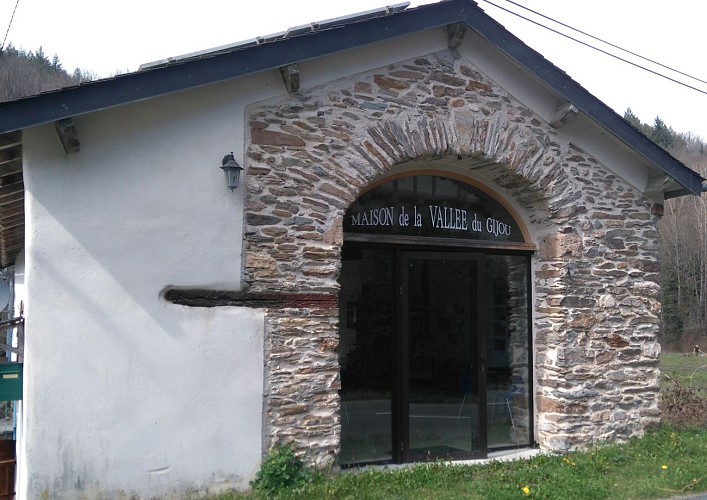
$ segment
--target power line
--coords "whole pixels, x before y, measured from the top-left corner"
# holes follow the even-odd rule
[[[707,81],[701,79],[649,58],[602,39],[584,31],[578,29],[527,7],[512,0],[507,0],[505,1],[548,20],[562,26],[595,40],[639,58],[666,69],[702,83],[707,84]]]
[[[623,62],[670,81],[677,84],[701,93],[707,95],[707,91],[698,88],[683,82],[624,58],[566,34],[522,15],[506,8],[500,6],[489,0],[482,0],[485,2],[497,8],[550,31],[592,49]],[[685,75],[691,78],[700,81],[700,79],[687,75]],[[554,20],[552,21],[562,24]],[[624,49],[627,52],[631,52]]]
[[[4,49],[5,43],[7,39],[10,29],[11,26],[14,19],[15,13],[17,9],[18,3],[19,5],[19,0],[16,0],[16,3],[9,23],[4,37],[2,45],[0,45],[0,52]]]

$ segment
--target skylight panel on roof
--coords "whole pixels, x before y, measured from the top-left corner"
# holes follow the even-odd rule
[[[310,23],[289,28],[285,31],[258,37],[221,46],[158,60],[140,65],[138,71],[146,70],[192,59],[211,56],[217,54],[242,49],[248,47],[318,31],[344,25],[397,13],[404,11],[409,6],[411,2],[400,3],[349,15]]]

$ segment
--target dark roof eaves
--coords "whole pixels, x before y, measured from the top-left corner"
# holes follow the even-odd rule
[[[509,57],[542,80],[595,122],[660,169],[672,177],[692,194],[698,195],[702,194],[702,177],[686,166],[629,124],[626,120],[576,82],[564,72],[516,37],[474,4],[474,12],[466,11],[464,21],[467,26],[477,32]]]
[[[241,77],[381,41],[459,22],[463,22],[495,46],[503,53],[543,81],[598,124],[657,167],[672,177],[692,194],[700,195],[704,179],[667,153],[580,85],[486,14],[473,0],[448,0],[392,14],[261,44],[203,56],[116,77],[8,102],[0,103],[0,134],[18,130],[121,105]]]
[[[450,0],[380,17],[248,47],[187,60],[137,72],[11,101],[0,103],[0,134],[15,131],[125,104],[237,78],[324,56],[384,40],[431,29],[461,21],[469,0]]]

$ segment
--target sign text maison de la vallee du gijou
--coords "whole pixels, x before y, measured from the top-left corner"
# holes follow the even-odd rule
[[[435,205],[407,206],[391,206],[369,209],[349,214],[349,223],[351,228],[378,227],[384,228],[389,227],[393,230],[397,228],[421,228],[428,226],[434,229],[442,229],[463,232],[486,233],[495,237],[507,237],[511,235],[512,229],[510,225],[492,217],[479,216],[476,212],[471,213],[466,209]]]

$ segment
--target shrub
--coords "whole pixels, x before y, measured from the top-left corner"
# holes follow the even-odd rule
[[[270,496],[276,495],[284,490],[294,490],[304,487],[312,481],[313,477],[312,471],[305,467],[303,463],[295,454],[291,445],[285,445],[274,448],[264,460],[255,478],[251,483],[251,487]]]
[[[675,382],[673,387],[667,388],[663,391],[663,412],[664,420],[671,425],[680,428],[692,428],[697,429],[707,427],[707,398],[703,397],[699,390],[684,386],[678,382]]]

